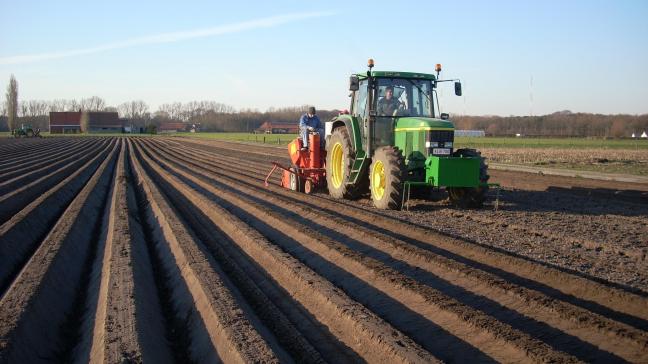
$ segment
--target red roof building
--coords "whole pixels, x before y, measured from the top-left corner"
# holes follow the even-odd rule
[[[118,112],[82,112],[50,112],[49,125],[50,133],[58,134],[67,133],[74,133],[87,132],[82,130],[81,121],[85,114],[87,115],[89,132],[110,132],[121,133],[123,128],[123,120],[118,118]]]
[[[158,129],[158,131],[164,133],[164,132],[168,133],[171,132],[186,131],[186,124],[181,122],[163,122]]]
[[[71,133],[81,133],[80,119],[81,121],[81,112],[50,112],[49,117],[49,129],[50,133],[56,134]]]
[[[257,132],[279,134],[299,134],[299,122],[291,123],[274,123],[269,121],[265,121],[257,130]]]
[[[124,125],[122,119],[120,119],[117,112],[88,112],[88,122],[89,132],[101,132],[122,133]]]

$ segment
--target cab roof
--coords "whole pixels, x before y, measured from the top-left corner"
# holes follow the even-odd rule
[[[436,80],[436,76],[432,74],[420,73],[409,72],[393,71],[370,71],[372,77],[398,78],[424,79],[431,80]],[[355,74],[360,78],[358,79],[363,79],[367,78],[367,72]]]

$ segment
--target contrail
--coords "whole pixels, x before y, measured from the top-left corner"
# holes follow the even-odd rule
[[[83,55],[97,53],[111,50],[151,44],[169,43],[198,38],[216,36],[226,34],[261,28],[268,28],[304,19],[334,15],[332,12],[313,12],[311,13],[297,13],[281,15],[207,28],[185,31],[167,33],[130,39],[126,40],[87,48],[67,50],[65,51],[3,57],[0,58],[0,65],[14,64],[18,64]]]

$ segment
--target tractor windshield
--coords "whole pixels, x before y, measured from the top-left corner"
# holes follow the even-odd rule
[[[393,145],[395,118],[403,116],[433,117],[432,90],[432,82],[429,80],[405,79],[401,78],[377,78],[377,85],[376,94],[374,98],[375,102],[376,118],[374,125],[372,138],[374,147]]]
[[[373,99],[377,100],[376,109],[379,116],[408,116],[433,117],[432,96],[432,84],[430,80],[403,79],[391,78],[378,79],[377,86],[377,96]]]

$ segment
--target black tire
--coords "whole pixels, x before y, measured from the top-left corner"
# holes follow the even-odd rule
[[[402,208],[403,189],[406,173],[404,158],[399,148],[394,146],[379,147],[374,154],[369,172],[369,176],[371,196],[375,207],[381,209],[393,209],[398,210]],[[378,177],[381,167],[384,179]],[[382,181],[383,186],[378,184],[378,181]]]
[[[480,186],[475,188],[455,187],[448,187],[447,189],[450,201],[455,205],[461,208],[478,208],[482,207],[487,195],[489,189],[488,186]],[[488,167],[480,152],[474,149],[459,149],[452,155],[456,157],[475,157],[480,158],[480,183],[484,184],[487,183],[490,177],[488,174]]]
[[[326,178],[329,195],[335,198],[356,199],[360,197],[362,193],[366,192],[368,182],[365,174],[360,176],[358,182],[354,185],[347,184],[346,182],[351,171],[356,154],[351,140],[345,127],[338,127],[332,133],[326,144]],[[341,145],[343,156],[341,176],[337,176],[336,181],[334,181],[333,164],[333,151],[336,145]]]

